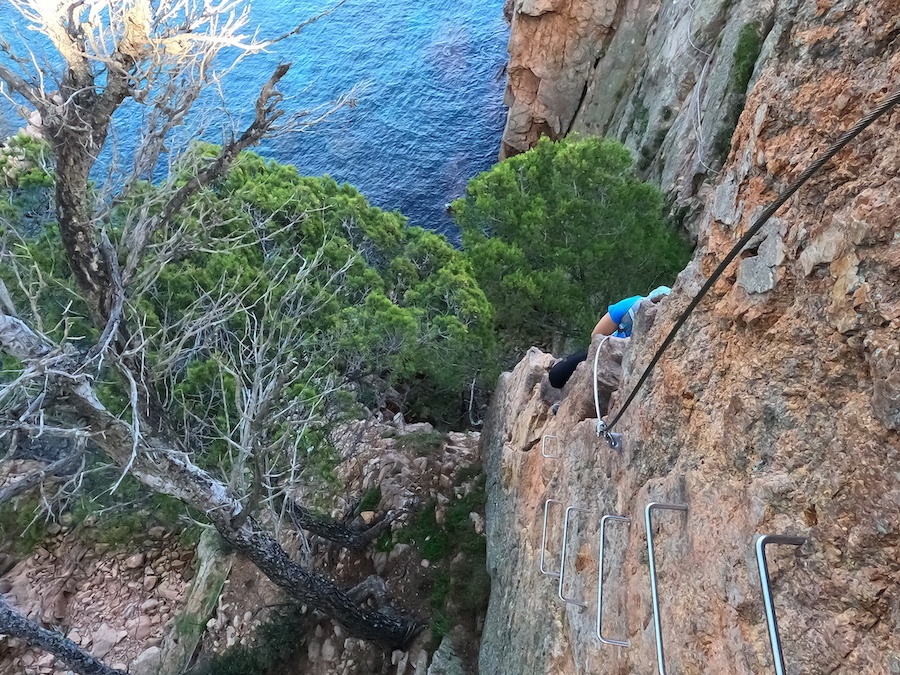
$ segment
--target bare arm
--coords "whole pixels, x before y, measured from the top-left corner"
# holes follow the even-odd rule
[[[592,332],[592,338],[597,335],[611,335],[619,328],[607,312],[596,325]]]

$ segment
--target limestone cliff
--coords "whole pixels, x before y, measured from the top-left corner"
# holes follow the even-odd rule
[[[553,416],[544,373],[552,358],[534,350],[501,381],[483,437],[488,476],[488,556],[493,582],[480,670],[491,675],[655,673],[656,665],[644,508],[651,501],[685,504],[687,513],[659,512],[653,518],[667,671],[671,674],[754,674],[774,672],[753,545],[758,533],[791,534],[809,538],[802,547],[770,547],[769,560],[787,673],[900,674],[900,244],[897,202],[900,198],[900,111],[894,111],[865,132],[787,203],[694,313],[619,426],[625,449],[616,453],[596,435],[589,355]],[[658,311],[646,314],[628,344],[604,345],[599,363],[616,366],[614,355],[621,352],[621,383],[608,405],[615,413],[675,318],[763,206],[843,131],[900,85],[900,3],[820,1],[753,5],[770,29],[726,161],[692,219],[699,243],[696,255]],[[601,52],[632,64],[617,86],[611,70],[599,79],[603,61],[586,69],[587,92],[571,119],[606,129],[627,128],[627,111],[642,99],[650,110],[673,107],[672,132],[693,140],[676,147],[668,134],[655,165],[660,172],[697,161],[697,136],[688,123],[700,76],[675,67],[696,42],[713,56],[695,56],[707,84],[726,53],[727,32],[750,19],[748,3],[634,1],[603,13],[620,32],[627,20],[649,36],[637,56],[615,42],[618,33],[592,28]],[[564,592],[588,607],[562,604],[554,578],[539,573],[544,502],[553,498],[545,563],[558,570],[563,506],[587,509],[573,514]],[[605,558],[604,633],[631,642],[630,648],[603,646],[594,635],[598,564],[598,518],[606,513],[628,516],[632,522],[611,525]],[[574,2],[516,3],[512,24],[557,21]],[[662,80],[685,76],[676,106],[659,94]],[[540,440],[550,434],[556,460],[541,457]],[[679,45],[650,40],[664,32],[680,34]],[[706,84],[698,101],[711,110],[714,104]],[[651,111],[647,129],[654,134],[659,117]],[[709,31],[715,14],[722,39]],[[616,371],[603,367],[605,386]]]

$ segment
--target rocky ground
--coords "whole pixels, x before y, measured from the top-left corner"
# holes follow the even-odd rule
[[[349,524],[360,528],[391,513],[396,517],[388,533],[366,551],[352,554],[285,527],[281,541],[313,566],[337,578],[339,584],[348,588],[377,573],[400,608],[427,620],[434,612],[433,591],[437,574],[466,573],[466,555],[460,551],[450,560],[429,560],[420,553],[422,542],[406,539],[400,534],[424,507],[434,509],[433,522],[439,529],[453,505],[476,489],[480,465],[477,433],[436,434],[429,425],[407,425],[399,418],[389,423],[362,423],[346,426],[337,442],[340,455],[336,476],[342,496],[332,501],[334,517],[344,517],[367,494],[370,502]],[[47,627],[59,629],[92,654],[117,668],[156,673],[157,666],[147,667],[176,623],[195,570],[195,550],[179,544],[177,533],[157,527],[147,531],[145,538],[115,550],[106,545],[86,543],[82,532],[66,516],[49,528],[50,536],[21,560],[0,553],[0,590],[9,602]],[[311,675],[390,673],[415,675],[474,672],[482,615],[457,620],[452,639],[442,640],[427,629],[408,652],[387,652],[345,635],[341,627],[305,608],[302,625],[308,634],[299,636],[289,672]],[[256,646],[256,632],[287,602],[277,587],[245,561],[237,557],[213,612],[207,617],[199,651],[199,662],[237,646]],[[26,647],[17,640],[0,637],[0,675],[50,675],[68,672],[50,656]],[[476,535],[484,533],[483,510],[477,509],[466,517]],[[15,462],[6,482],[31,468]],[[318,503],[322,496],[298,492],[298,498]]]
[[[362,495],[379,486],[382,495],[372,510],[362,511],[350,525],[360,526],[374,521],[390,511],[399,515],[390,527],[395,536],[411,522],[422,506],[434,502],[436,522],[443,522],[453,498],[470,493],[477,478],[480,462],[479,433],[448,433],[445,438],[426,424],[403,424],[399,418],[391,423],[360,423],[345,427],[337,442],[340,455],[338,478],[347,487],[346,496],[337,500],[332,515],[341,518]],[[299,675],[346,675],[378,673],[416,675],[475,672],[483,615],[457,627],[452,638],[433,656],[435,637],[429,628],[407,651],[387,652],[346,635],[340,625],[309,613],[310,630],[289,672]],[[298,551],[308,545],[313,549],[313,564],[321,568],[327,563],[342,586],[351,587],[374,574],[384,579],[389,593],[401,609],[427,619],[433,613],[430,604],[434,567],[441,562],[428,560],[413,543],[396,542],[388,547],[377,545],[358,555],[310,540],[295,543]],[[203,643],[204,653],[216,652],[231,644],[252,644],[253,634],[267,618],[269,611],[284,601],[279,590],[251,565],[236,561],[215,617],[211,618]],[[484,532],[483,511],[469,514],[473,529],[480,535]],[[464,561],[456,559],[450,562],[459,569]]]
[[[134,542],[123,550],[111,550],[108,544],[90,544],[82,529],[72,528],[70,516],[63,515],[59,523],[50,523],[47,540],[22,559],[0,552],[0,593],[27,616],[63,633],[91,654],[118,668],[125,668],[146,649],[160,644],[167,629],[172,625],[192,574],[193,551],[180,545],[175,534],[160,527],[149,528],[143,540]],[[16,638],[0,637],[0,675],[46,675],[69,672],[62,664],[56,663],[51,655],[29,648]],[[17,475],[33,470],[32,461],[9,462],[4,482],[11,482]]]

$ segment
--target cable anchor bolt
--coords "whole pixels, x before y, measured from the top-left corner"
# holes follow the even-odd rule
[[[619,433],[610,432],[608,425],[601,419],[597,419],[596,432],[598,438],[604,438],[611,449],[618,451],[623,450],[623,435]]]

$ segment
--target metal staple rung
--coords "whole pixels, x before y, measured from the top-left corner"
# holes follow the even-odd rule
[[[645,520],[647,535],[652,601],[654,617],[654,626],[657,650],[657,660],[659,675],[666,675],[663,640],[660,613],[653,541],[651,515],[653,510],[669,510],[688,511],[688,506],[680,504],[667,504],[654,502],[647,505],[645,512]]]
[[[542,574],[556,577],[560,576],[559,572],[553,572],[545,569],[545,557],[547,533],[549,506],[552,503],[562,504],[561,500],[549,499],[545,503],[544,508],[543,525],[541,545],[541,550],[539,567]]]
[[[543,435],[541,443],[541,455],[546,458],[560,458],[560,455],[551,455],[546,452],[547,439],[557,439],[555,435]],[[559,444],[557,440],[557,451],[559,448]]]
[[[774,605],[771,593],[767,562],[765,555],[765,548],[767,544],[799,546],[806,542],[808,538],[780,535],[758,535],[755,542],[756,553],[766,614],[769,637],[776,675],[784,675],[784,663]]]
[[[604,644],[626,647],[631,647],[630,640],[620,640],[604,637],[602,633],[602,604],[604,560],[605,530],[608,521],[621,522],[629,523],[631,518],[615,515],[606,515],[601,518],[600,524],[599,543],[599,562],[596,623],[596,635],[600,642]]]
[[[574,511],[581,511],[585,513],[586,509],[575,507],[568,507],[565,512],[560,569],[558,589],[558,597],[566,603],[576,605],[580,607],[586,607],[587,605],[570,598],[565,597],[563,593],[563,587],[565,576],[565,569],[566,553],[568,538],[568,533],[570,518],[570,514]]]

